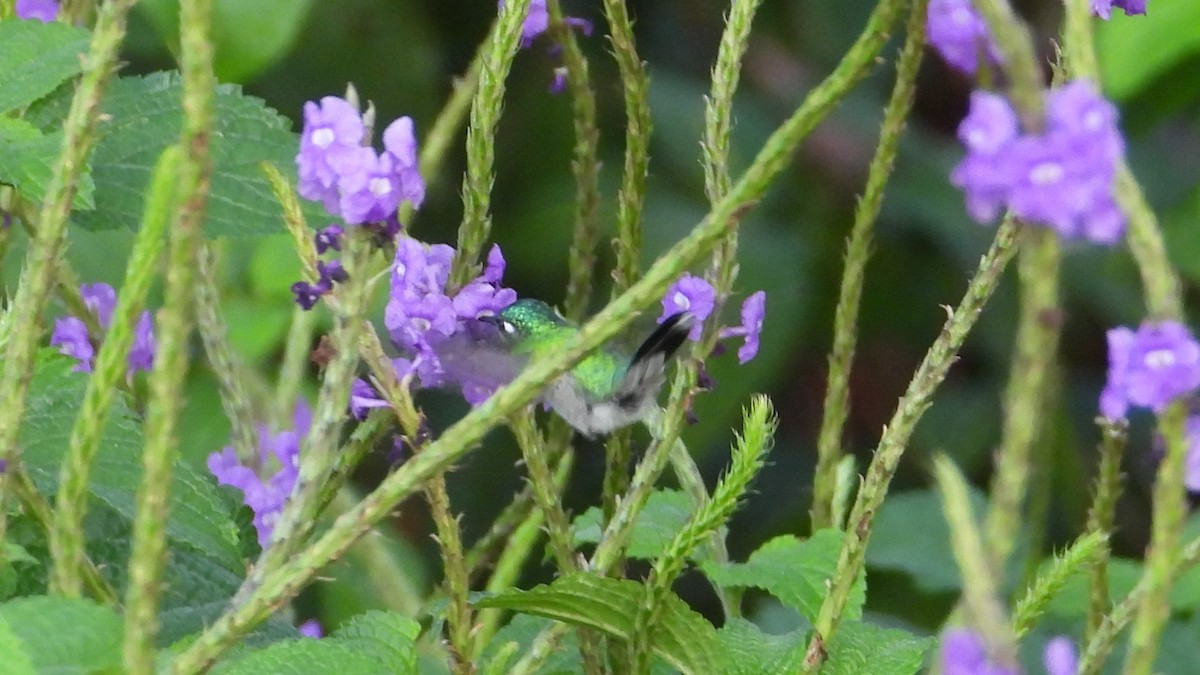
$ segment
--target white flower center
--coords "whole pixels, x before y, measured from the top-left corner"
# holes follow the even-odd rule
[[[428,320],[420,317],[416,317],[411,320],[413,326],[418,330],[422,332],[428,331],[431,327],[431,322]]]
[[[682,291],[677,291],[672,298],[673,302],[682,310],[687,310],[691,308],[691,303],[688,297]]]
[[[1043,186],[1058,183],[1062,179],[1064,172],[1062,165],[1057,162],[1043,162],[1034,166],[1029,173],[1029,178],[1032,183]]]
[[[335,133],[331,128],[323,127],[314,131],[311,137],[313,144],[321,148],[327,148],[335,141]]]
[[[1175,355],[1172,350],[1164,349],[1159,349],[1148,352],[1144,358],[1144,362],[1146,366],[1152,369],[1157,370],[1169,367],[1175,365],[1176,361]]]
[[[381,197],[389,194],[392,190],[391,181],[385,177],[376,177],[369,180],[368,188],[372,195],[376,197]]]
[[[396,261],[395,266],[395,271],[396,275],[402,278],[406,276],[407,270],[407,266],[404,264]]]
[[[1102,127],[1104,120],[1104,116],[1102,112],[1098,110],[1091,110],[1083,117],[1083,127],[1089,131],[1097,131]]]

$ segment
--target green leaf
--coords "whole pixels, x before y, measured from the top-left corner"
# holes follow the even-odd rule
[[[718,632],[723,652],[724,666],[721,672],[727,675],[789,675],[800,671],[807,646],[806,631],[795,631],[782,635],[770,635],[763,633],[754,623],[734,616]]]
[[[1114,10],[1112,20],[1098,23],[1096,34],[1096,45],[1100,63],[1100,78],[1106,92],[1115,99],[1122,100],[1131,96],[1157,76],[1167,71],[1176,63],[1193,54],[1200,53],[1200,2],[1167,2],[1152,4],[1147,16],[1127,17]]]
[[[221,82],[245,82],[283,58],[290,50],[309,12],[313,0],[258,0],[250,4],[243,0],[217,0],[213,6],[212,29],[214,48],[214,69]],[[179,25],[178,20],[179,0],[148,0],[138,4],[149,17],[160,35],[177,52]]]
[[[121,663],[122,620],[114,611],[88,601],[39,596],[11,600],[0,605],[0,627],[0,635],[7,633],[15,637],[22,645],[35,672],[60,674],[91,673],[108,670],[117,673]],[[5,673],[10,672],[5,661]]]
[[[634,618],[646,592],[644,585],[631,580],[604,578],[584,573],[576,573],[559,578],[549,585],[542,585],[527,591],[516,590],[487,598],[475,603],[477,607],[509,609],[596,629],[627,641],[632,634]],[[655,653],[682,672],[702,674],[719,672],[720,659],[718,638],[714,627],[676,595],[669,594],[651,642]]]
[[[23,420],[19,436],[29,473],[41,492],[52,496],[57,489],[60,468],[86,384],[86,374],[71,372],[75,361],[46,348],[40,353],[28,397],[28,411]],[[219,493],[213,480],[185,463],[177,463],[173,471],[167,532],[169,538],[208,555],[232,572],[241,573],[243,565],[237,538],[237,529],[230,517],[228,505]],[[103,439],[89,481],[89,494],[129,519],[135,514],[135,499],[142,471],[140,458],[143,446],[142,431],[124,401],[118,397],[107,422]]]
[[[517,614],[501,629],[484,649],[481,661],[480,672],[506,672],[523,654],[527,653],[535,638],[554,623],[551,619],[525,614]],[[582,672],[582,667],[577,638],[574,633],[568,633],[560,639],[557,647],[535,673],[542,675],[554,673],[569,673]],[[513,657],[506,663],[496,663],[497,655],[507,643],[514,643],[518,645]]]
[[[14,186],[25,199],[35,203],[43,202],[53,173],[54,165],[61,152],[63,144],[63,134],[59,132],[44,135],[34,126],[24,120],[0,117],[0,182]],[[90,209],[94,207],[94,183],[88,167],[84,166],[72,204],[78,209]]]
[[[0,62],[5,65],[0,71],[0,113],[6,113],[29,104],[47,95],[68,79],[81,72],[81,56],[87,52],[90,34],[86,31],[60,22],[47,23],[9,19],[0,22]]]
[[[102,112],[108,116],[92,158],[92,173],[96,182],[96,206],[94,211],[75,214],[73,221],[90,230],[137,229],[142,213],[143,193],[160,152],[168,145],[178,141],[182,120],[180,79],[176,72],[118,79],[110,87],[102,103]],[[299,139],[290,129],[290,122],[258,99],[243,95],[238,87],[226,85],[218,87],[215,99],[215,126],[210,147],[213,160],[212,187],[206,210],[204,229],[207,236],[255,236],[283,232],[281,211],[258,164],[268,160],[287,173],[292,172]],[[57,128],[70,102],[66,97],[57,97],[31,111],[28,118],[44,130]],[[325,217],[317,204],[307,204],[310,220]]]
[[[911,675],[919,670],[925,659],[925,653],[936,643],[933,637],[920,637],[903,630],[884,628],[873,624],[855,621],[842,623],[827,648],[829,657],[821,671],[823,675],[859,675],[866,672],[875,675]]]
[[[21,641],[5,621],[0,621],[0,663],[4,664],[5,672],[11,675],[36,675],[37,671],[30,656]]]
[[[791,535],[777,537],[767,542],[754,552],[746,563],[731,563],[724,566],[705,561],[701,566],[706,575],[716,584],[722,587],[751,587],[763,589],[777,598],[784,604],[796,610],[810,622],[814,622],[827,592],[827,585],[834,575],[844,535],[835,529],[824,529],[816,532],[805,541]],[[852,587],[843,616],[848,619],[857,619],[861,617],[866,591],[865,572],[861,570]]]
[[[652,492],[645,507],[636,517],[627,554],[631,558],[656,559],[671,542],[675,534],[683,527],[693,510],[690,498],[680,490],[657,490]],[[573,525],[575,535],[574,542],[576,546],[585,543],[598,543],[601,535],[602,511],[597,507],[591,507],[576,518]]]
[[[957,590],[962,586],[957,564],[950,547],[950,536],[937,493],[931,490],[916,490],[889,496],[877,514],[872,529],[872,538],[866,552],[866,561],[869,567],[906,572],[918,587],[929,592],[940,592]],[[972,506],[981,514],[980,504],[972,493]]]
[[[421,629],[415,621],[396,613],[373,611],[359,616],[329,637],[318,639],[306,638],[276,642],[260,649],[246,653],[214,668],[212,673],[223,675],[255,675],[259,673],[271,673],[279,675],[323,675],[330,672],[345,675],[388,673],[417,675],[417,664],[414,640]]]

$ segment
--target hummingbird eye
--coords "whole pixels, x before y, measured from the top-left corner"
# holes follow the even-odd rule
[[[504,334],[512,336],[516,331],[516,326],[511,322],[503,319],[498,322],[499,327]]]

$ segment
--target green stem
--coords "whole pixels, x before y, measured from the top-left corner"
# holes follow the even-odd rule
[[[1032,131],[1041,130],[1044,104],[1042,72],[1029,30],[1015,13],[1007,0],[974,0],[974,5],[986,22],[988,31],[995,41],[1009,84],[1009,94],[1024,129]]]
[[[912,8],[906,30],[906,39],[897,61],[896,80],[884,112],[879,142],[869,167],[866,185],[857,205],[854,222],[846,244],[845,262],[835,315],[832,345],[828,359],[829,371],[818,443],[818,456],[814,479],[814,490],[811,517],[813,530],[844,525],[834,520],[833,507],[838,485],[838,468],[842,455],[843,428],[849,413],[849,383],[856,347],[857,325],[866,265],[869,259],[875,221],[879,214],[887,182],[892,172],[900,138],[912,104],[925,41],[925,19],[928,0],[917,0]]]
[[[1083,535],[1072,544],[1062,555],[1055,558],[1049,568],[1035,579],[1015,605],[1013,612],[1012,630],[1018,640],[1029,631],[1044,612],[1049,601],[1066,585],[1069,580],[1079,574],[1085,567],[1090,569],[1100,560],[1108,556],[1108,533],[1092,531]]]
[[[93,375],[89,379],[80,410],[73,426],[67,452],[60,470],[60,478],[50,542],[53,564],[50,576],[51,591],[67,597],[80,597],[86,542],[82,525],[87,508],[89,477],[118,385],[125,381],[128,370],[127,358],[145,300],[155,276],[175,202],[175,186],[182,153],[177,146],[171,146],[163,152],[156,166],[147,194],[142,223],[133,244],[125,279],[113,311],[110,329],[97,354]]]
[[[642,246],[641,216],[644,204],[649,161],[649,144],[652,131],[652,123],[648,98],[648,78],[644,64],[636,50],[632,24],[624,0],[604,0],[604,9],[610,29],[610,39],[622,82],[626,116],[625,153],[622,184],[618,194],[618,209],[617,238],[614,242],[616,254],[616,267],[613,271],[613,297],[632,285],[639,273],[639,257]]]
[[[195,294],[197,324],[210,367],[217,378],[222,406],[231,425],[231,441],[237,456],[244,459],[257,457],[257,443],[256,424],[253,403],[239,374],[243,368],[228,341],[228,328],[220,309],[220,290],[218,285],[216,256],[211,245],[200,246],[197,258],[198,275]]]
[[[280,368],[280,375],[277,383],[273,414],[278,423],[284,423],[295,408],[310,361],[313,338],[316,326],[316,313],[296,306],[293,310],[291,323]]]
[[[472,647],[472,615],[468,597],[470,589],[468,576],[464,561],[463,547],[458,519],[453,515],[444,473],[440,473],[429,480],[424,489],[435,525],[440,554],[444,567],[445,582],[449,603],[447,610],[447,621],[449,629],[449,646],[455,657],[456,672],[468,675],[474,671],[471,663]]]
[[[884,430],[849,518],[835,576],[821,607],[805,660],[805,672],[814,672],[826,658],[825,648],[840,623],[852,584],[862,567],[875,516],[888,490],[915,426],[929,406],[932,397],[956,358],[957,352],[998,283],[1004,269],[1015,252],[1015,243],[1021,228],[1010,215],[1001,224],[994,240],[971,281],[961,302],[951,314],[914,375],[894,414]]]
[[[951,544],[963,583],[964,604],[970,625],[979,632],[987,648],[990,663],[1015,670],[1017,659],[1016,638],[999,599],[999,590],[996,583],[997,574],[985,549],[970,502],[968,485],[954,462],[939,452],[933,459],[934,471],[942,498],[945,516],[950,528]]]
[[[526,524],[530,519],[543,517],[534,506],[533,484],[527,483],[523,488],[493,521],[490,529],[474,543],[466,555],[466,563],[470,577],[474,578],[483,571],[491,556],[494,548],[506,548],[512,545],[512,540],[517,537],[516,532]]]
[[[125,32],[125,19],[135,0],[114,0],[105,4],[96,24],[88,54],[83,57],[82,73],[63,127],[63,145],[46,191],[46,200],[38,214],[36,234],[30,243],[15,295],[9,308],[11,323],[0,375],[0,459],[10,465],[17,465],[21,455],[17,441],[38,342],[42,334],[41,322],[66,238],[66,225],[80,177],[96,139],[95,127],[100,113],[100,101],[105,88],[117,65],[118,50]],[[7,522],[8,478],[0,473],[0,541],[4,541]]]
[[[550,0],[547,5],[551,21],[550,29],[555,40],[562,48],[562,57],[566,72],[567,89],[571,97],[575,138],[574,155],[572,165],[576,186],[576,204],[575,227],[569,257],[569,281],[563,306],[565,317],[576,323],[582,320],[586,312],[592,291],[600,231],[597,214],[600,199],[598,150],[599,134],[596,119],[596,98],[591,86],[587,61],[580,47],[574,28],[566,24],[559,0]]]
[[[482,50],[482,70],[472,103],[466,139],[467,166],[462,188],[464,215],[458,233],[457,252],[451,271],[448,292],[462,287],[480,271],[477,261],[491,230],[490,201],[491,188],[494,182],[495,136],[502,112],[507,76],[519,45],[523,21],[528,11],[530,0],[508,0],[500,8],[496,30],[491,33]]]
[[[180,143],[185,155],[179,171],[180,212],[173,223],[165,282],[164,305],[157,318],[158,350],[149,380],[150,398],[147,411],[142,483],[137,494],[137,509],[133,525],[128,587],[126,597],[123,663],[126,673],[154,673],[158,602],[162,591],[169,492],[173,468],[178,452],[176,429],[189,362],[188,343],[192,332],[196,253],[203,240],[201,230],[210,184],[211,161],[210,148],[216,82],[213,70],[213,47],[211,39],[211,0],[183,0],[180,15],[183,127]]]
[[[984,525],[985,537],[993,569],[999,572],[1005,569],[1025,518],[1024,505],[1030,478],[1032,452],[1039,438],[1042,418],[1047,415],[1048,389],[1051,385],[1062,322],[1058,296],[1058,279],[1061,251],[1057,233],[1044,228],[1031,229],[1023,241],[1018,263],[1021,297],[1015,348],[1004,403],[1002,442],[996,456],[996,466],[990,491],[991,499]]]
[[[1087,527],[1088,532],[1109,535],[1114,531],[1116,505],[1122,490],[1121,459],[1126,443],[1127,426],[1124,422],[1112,423],[1101,417],[1098,421],[1101,431],[1100,457],[1093,503],[1089,511]],[[1086,636],[1089,641],[1095,636],[1110,609],[1110,599],[1108,593],[1108,565],[1110,553],[1106,547],[1091,568],[1089,587],[1090,602],[1088,611]]]

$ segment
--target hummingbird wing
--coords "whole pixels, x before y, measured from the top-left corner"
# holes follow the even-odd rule
[[[455,334],[434,345],[434,350],[448,379],[461,384],[469,382],[493,389],[506,384],[516,377],[528,362],[528,356],[514,353],[497,335],[494,327],[482,325],[469,325],[467,330]]]
[[[686,311],[668,316],[637,349],[622,379],[617,386],[614,398],[620,407],[630,409],[640,409],[646,400],[656,395],[665,380],[665,364],[683,344],[695,322],[695,317]]]

